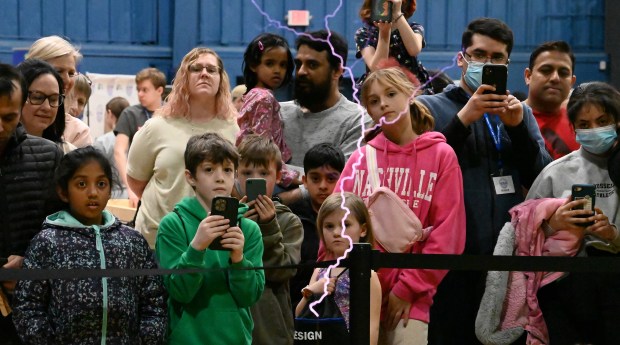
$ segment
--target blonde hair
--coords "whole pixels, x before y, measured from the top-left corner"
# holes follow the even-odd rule
[[[360,238],[360,243],[369,243],[374,246],[374,239],[372,226],[369,212],[363,200],[358,195],[348,192],[343,192],[345,201],[344,206],[350,210],[349,216],[354,217],[361,226],[366,225],[366,236]],[[340,192],[336,192],[325,199],[320,208],[318,213],[316,222],[317,226],[317,230],[320,240],[324,243],[324,238],[322,230],[325,218],[336,211],[341,210],[342,197]]]
[[[215,104],[218,118],[226,120],[230,120],[235,119],[236,111],[231,101],[229,77],[224,69],[222,60],[214,50],[204,47],[196,47],[186,54],[183,59],[172,84],[172,90],[166,99],[167,102],[158,110],[156,111],[156,115],[160,115],[164,117],[190,117],[189,111],[190,107],[189,101],[190,93],[188,82],[189,82],[189,66],[202,55],[207,54],[211,54],[217,59],[217,63],[220,69],[220,81]]]
[[[373,72],[366,78],[362,86],[361,92],[362,96],[361,102],[364,107],[367,107],[370,89],[373,83],[378,82],[393,87],[400,92],[413,97],[417,87],[407,78],[406,74],[397,67],[391,67],[384,69],[380,69]],[[410,112],[412,127],[413,131],[418,135],[434,129],[434,119],[428,108],[418,101],[414,101],[410,107]]]
[[[234,87],[231,92],[232,99],[234,100],[240,97],[247,92],[247,88],[245,84],[241,84]]]
[[[42,37],[33,43],[25,56],[26,59],[38,59],[46,61],[67,55],[70,55],[74,57],[76,66],[83,56],[75,46],[60,36],[54,35],[52,36]]]

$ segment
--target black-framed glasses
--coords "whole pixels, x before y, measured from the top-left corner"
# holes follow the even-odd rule
[[[50,107],[56,108],[63,104],[64,99],[64,95],[60,94],[47,95],[41,92],[37,91],[28,91],[28,96],[27,100],[30,104],[35,105],[40,105],[44,103],[47,98]]]
[[[501,54],[495,54],[489,57],[486,53],[475,51],[474,53],[470,54],[464,51],[462,51],[463,56],[469,61],[472,61],[482,63],[487,63],[489,62],[493,64],[509,64],[509,59],[505,55]]]
[[[212,76],[218,75],[220,71],[220,67],[219,66],[209,65],[204,65],[197,63],[195,63],[188,66],[188,70],[192,73],[201,73],[205,68],[207,72],[207,73]]]

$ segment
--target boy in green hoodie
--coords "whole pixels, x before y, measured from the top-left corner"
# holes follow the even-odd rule
[[[282,160],[280,150],[273,140],[263,136],[255,135],[247,135],[238,147],[240,158],[238,173],[239,188],[243,196],[248,194],[246,190],[246,181],[251,178],[260,178],[265,180],[266,190],[254,200],[247,203],[250,208],[244,216],[257,222],[261,231],[264,248],[263,261],[266,266],[280,266],[295,265],[300,262],[300,251],[303,238],[303,227],[299,218],[286,206],[275,200],[271,200],[274,188],[281,178]],[[266,288],[259,301],[250,309],[255,323],[253,334],[253,345],[293,345],[294,321],[291,305],[289,281],[296,273],[296,269],[277,269],[265,271]],[[240,201],[244,202],[248,199],[246,195]]]
[[[260,298],[264,288],[265,280],[264,271],[247,269],[262,266],[263,245],[260,231],[256,223],[242,216],[249,208],[241,203],[238,210],[238,226],[230,227],[226,218],[210,214],[211,201],[217,196],[230,196],[233,186],[239,157],[233,145],[216,133],[207,133],[190,138],[185,151],[186,179],[196,193],[196,197],[184,199],[176,204],[174,211],[165,216],[160,224],[156,242],[156,254],[163,268],[183,269],[194,268],[205,269],[205,273],[173,274],[164,278],[164,283],[169,293],[170,322],[168,344],[251,344],[253,323],[249,308]],[[229,250],[212,250],[207,247],[220,235],[222,247]]]

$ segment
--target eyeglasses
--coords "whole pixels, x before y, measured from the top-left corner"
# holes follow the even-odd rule
[[[486,63],[490,62],[494,64],[509,64],[509,59],[502,54],[493,55],[489,57],[489,56],[484,53],[480,52],[475,52],[471,55],[464,51],[460,52],[468,63],[471,61],[482,63]]]
[[[205,68],[207,72],[207,73],[212,76],[218,75],[220,71],[220,67],[218,66],[208,65],[204,65],[196,63],[188,66],[188,70],[192,73],[201,73]]]
[[[60,94],[46,95],[43,93],[36,91],[29,91],[27,100],[30,104],[35,105],[40,105],[44,103],[47,98],[50,107],[56,108],[63,104],[64,99],[64,95]]]

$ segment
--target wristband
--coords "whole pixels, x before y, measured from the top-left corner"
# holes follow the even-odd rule
[[[404,13],[401,13],[397,18],[396,16],[396,20],[395,18],[392,23],[396,23],[402,16],[403,18]]]

